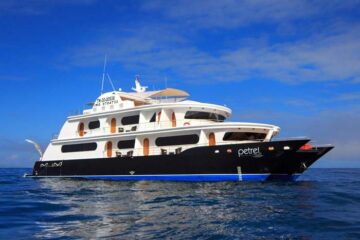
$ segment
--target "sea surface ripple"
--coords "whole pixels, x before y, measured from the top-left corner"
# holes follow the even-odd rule
[[[195,183],[183,182],[129,181],[122,182],[89,180],[53,179],[40,179],[22,178],[23,173],[32,171],[30,169],[0,169],[0,239],[92,239],[96,238],[125,239],[360,239],[360,169],[310,169],[296,182],[199,182]]]

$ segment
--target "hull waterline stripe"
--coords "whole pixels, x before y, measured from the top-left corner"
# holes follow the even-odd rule
[[[28,175],[25,177],[40,178],[74,178],[106,180],[151,180],[174,181],[266,181],[269,177],[273,180],[296,180],[301,174],[295,174],[291,175],[285,174],[241,174],[241,179],[239,178],[239,174],[188,174],[184,175],[178,174],[172,175],[83,175],[61,176],[36,176]]]

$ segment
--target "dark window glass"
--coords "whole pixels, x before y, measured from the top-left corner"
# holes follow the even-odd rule
[[[208,120],[219,121],[221,122],[225,120],[225,117],[221,115],[209,112],[193,111],[187,111],[185,115],[185,119],[203,119]]]
[[[139,122],[139,115],[135,115],[131,116],[123,117],[121,121],[122,125],[127,125],[138,124]]]
[[[61,150],[63,153],[72,152],[91,151],[93,151],[97,149],[97,143],[84,143],[82,144],[75,144],[63,145],[61,149]]]
[[[237,141],[254,140],[263,140],[266,136],[266,134],[264,133],[245,132],[244,132],[226,132],[223,138],[224,141]]]
[[[100,127],[100,123],[98,120],[96,121],[89,122],[89,126],[88,124],[89,129],[95,129]]]
[[[127,140],[119,141],[118,144],[118,149],[125,149],[134,148],[135,144],[135,139],[131,140]]]
[[[156,120],[156,114],[155,112],[150,120],[150,122],[155,122]]]
[[[160,137],[155,140],[157,146],[161,146],[178,145],[194,144],[198,143],[199,140],[199,136],[195,134],[190,135],[173,136],[169,137]]]

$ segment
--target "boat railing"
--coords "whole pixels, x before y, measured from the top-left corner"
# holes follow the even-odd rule
[[[82,115],[83,111],[84,110],[74,109],[76,110],[72,110],[68,112],[68,116],[77,116]]]
[[[150,155],[148,156],[163,155],[174,155],[179,154],[184,151],[196,147],[202,147],[209,146],[209,143],[197,143],[199,144],[168,146],[154,146],[147,148],[142,147],[122,149],[111,149],[111,157],[117,156],[118,157],[124,157],[141,156]],[[253,143],[263,141],[263,139],[253,140],[241,141],[222,141],[216,142],[214,146],[218,146],[236,144],[243,143],[241,144],[249,143]],[[233,152],[233,149],[230,148],[225,150],[229,154]],[[103,151],[104,156],[107,156],[108,152],[105,148]],[[214,148],[214,153],[220,153],[219,149]]]
[[[208,120],[187,119],[183,120],[179,120],[175,123],[171,121],[160,121],[134,124],[130,125],[118,125],[114,128],[110,126],[97,128],[97,129],[84,129],[84,135],[99,135],[113,133],[113,134],[118,133],[127,133],[139,131],[150,130],[169,129],[179,127],[183,127],[198,126],[224,122],[222,121]],[[74,131],[75,135],[78,135],[78,131]]]

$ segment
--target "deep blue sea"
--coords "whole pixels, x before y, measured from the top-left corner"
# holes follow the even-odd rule
[[[0,239],[89,239],[99,238],[122,239],[360,239],[360,169],[310,169],[296,182],[210,182],[206,183],[134,181],[122,182],[90,180],[52,179],[34,179],[21,177],[26,172],[30,173],[32,169],[0,169]]]

